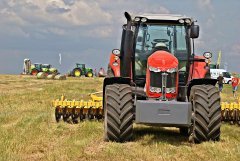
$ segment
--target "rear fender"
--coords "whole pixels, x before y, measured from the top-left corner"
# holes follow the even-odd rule
[[[217,82],[217,79],[193,79],[189,82],[187,92],[188,99],[189,99],[191,88],[195,85],[205,85],[203,84],[207,85],[211,85],[215,86]]]
[[[190,80],[194,79],[198,79],[207,78],[205,77],[209,75],[208,74],[209,70],[206,68],[207,64],[206,65],[205,58],[202,56],[195,56],[194,59],[199,61],[193,61],[193,64],[190,65],[190,72],[188,80],[190,81]]]

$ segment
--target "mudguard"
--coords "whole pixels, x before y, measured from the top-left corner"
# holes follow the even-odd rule
[[[106,78],[104,79],[103,88],[103,111],[104,109],[105,94],[105,88],[107,85],[116,84],[114,83],[119,84],[129,84],[129,85],[131,84],[131,80],[130,78],[120,77],[108,77],[110,78]]]
[[[200,79],[193,79],[188,83],[187,96],[189,99],[190,93],[192,86],[197,85],[201,85],[206,84],[207,85],[211,85],[215,86],[217,82],[217,79],[213,79],[204,78]]]

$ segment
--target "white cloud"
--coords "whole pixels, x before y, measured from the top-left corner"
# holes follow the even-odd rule
[[[103,27],[99,27],[92,29],[88,30],[85,35],[86,36],[91,37],[95,38],[93,37],[102,38],[107,38],[112,36],[113,34],[113,29],[111,27],[107,26],[101,26]]]
[[[92,26],[97,25],[107,24],[111,23],[112,15],[102,9],[97,2],[93,1],[79,1],[72,0],[68,1],[58,0],[24,0],[20,1],[14,0],[4,0],[0,5],[0,14],[1,20],[0,25],[6,27],[10,25],[17,26],[19,31],[27,28],[29,29],[29,33],[33,35],[37,31],[41,32],[43,27],[49,32],[59,35],[64,35],[64,30],[69,30],[69,28],[74,28],[76,29],[80,26]]]
[[[85,33],[91,33],[89,37],[94,37],[94,33],[98,37],[107,37],[121,29],[121,25],[126,22],[123,13],[125,10],[130,12],[133,15],[141,13],[171,13],[168,9],[161,5],[150,5],[146,8],[146,0],[140,0],[138,4],[134,1],[130,1],[128,2],[120,0],[116,0],[113,4],[111,0],[101,0],[97,1],[91,0],[86,1],[82,0],[20,0],[3,0],[0,4],[0,16],[4,18],[2,18],[0,24],[2,26],[7,26],[10,24],[17,26],[11,30],[20,31],[24,31],[28,30],[28,36],[33,37],[41,38],[45,37],[44,35],[40,36],[39,34],[46,34],[65,35],[73,32],[68,30],[74,30],[83,35],[88,35]],[[121,9],[117,7],[122,6]],[[96,28],[92,29],[94,25]],[[85,29],[81,28],[85,26]]]
[[[3,25],[17,25],[21,26],[25,24],[24,20],[20,17],[19,18],[18,14],[8,9],[9,8],[5,8],[1,10],[0,11],[0,15],[1,19],[0,24]]]

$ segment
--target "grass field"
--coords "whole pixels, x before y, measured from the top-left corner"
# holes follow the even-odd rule
[[[64,93],[70,99],[88,99],[85,94],[101,90],[102,86],[102,79],[96,78],[82,78],[78,79],[70,78],[66,81],[42,80],[38,80],[33,77],[28,76],[0,75],[0,160],[8,161],[15,160],[57,160],[61,161],[72,160],[113,160],[117,161],[126,160],[186,160],[190,161],[203,160],[239,160],[240,156],[240,127],[233,125],[223,124],[221,131],[222,133],[220,142],[208,142],[196,145],[188,143],[187,138],[180,135],[178,129],[174,128],[169,129],[157,127],[151,127],[140,125],[135,126],[133,142],[123,143],[103,142],[103,123],[95,121],[90,122],[88,121],[77,124],[70,124],[62,122],[56,123],[54,117],[54,110],[51,106],[51,100],[58,98]],[[222,101],[233,101],[230,86],[225,86],[222,94]]]

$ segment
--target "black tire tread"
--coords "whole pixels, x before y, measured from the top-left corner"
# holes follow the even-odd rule
[[[195,106],[195,112],[194,116],[195,122],[195,126],[193,132],[193,136],[194,142],[199,143],[203,142],[204,141],[210,141],[208,140],[218,141],[220,137],[221,116],[220,98],[219,93],[219,92],[215,86],[209,85],[196,85],[192,87],[191,92],[190,98],[193,103],[193,106]]]
[[[114,85],[110,85],[106,86],[105,95],[105,126],[105,139],[106,141],[110,141],[123,142],[131,140],[133,132],[133,110],[132,93],[131,88],[129,85],[125,84],[112,84]]]

